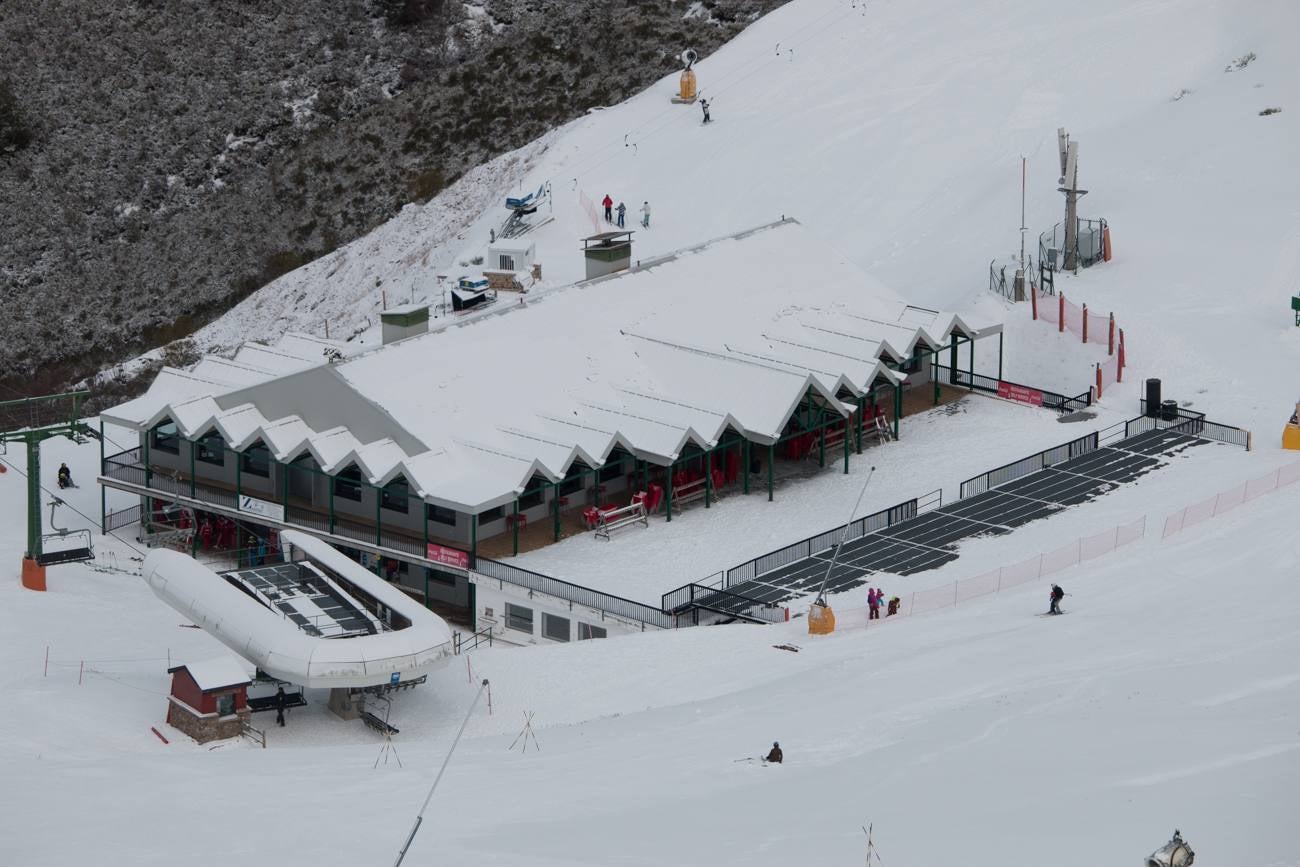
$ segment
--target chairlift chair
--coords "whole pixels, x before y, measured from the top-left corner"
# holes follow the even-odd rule
[[[42,552],[36,559],[39,566],[59,565],[77,562],[82,562],[94,559],[93,540],[90,530],[86,529],[75,530],[58,527],[55,523],[54,518],[57,507],[64,504],[60,498],[52,498],[49,504],[51,509],[49,525],[54,532],[42,535]]]

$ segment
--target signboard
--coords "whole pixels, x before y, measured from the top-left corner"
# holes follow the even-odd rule
[[[469,569],[469,552],[432,543],[427,544],[427,559],[439,563],[463,569]]]
[[[240,495],[238,507],[240,511],[283,522],[285,517],[283,505],[258,499],[245,495]]]
[[[399,682],[400,678],[400,672],[392,672],[390,676],[390,685],[396,686]]]
[[[1027,387],[999,380],[997,391],[999,397],[1005,399],[1037,406],[1043,406],[1043,395],[1041,391]]]

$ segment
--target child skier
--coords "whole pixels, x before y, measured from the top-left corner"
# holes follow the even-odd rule
[[[1059,585],[1053,584],[1050,597],[1050,603],[1049,614],[1057,615],[1062,613],[1059,607],[1060,602],[1063,598],[1065,594]]]
[[[620,201],[617,207],[617,225],[620,229],[625,227],[625,219],[626,205]]]
[[[779,742],[774,742],[773,746],[771,750],[764,760],[769,763],[783,763],[783,753],[779,746]]]
[[[701,104],[703,115],[703,123],[708,125],[711,121],[709,104],[707,100],[702,99]]]
[[[66,463],[61,463],[57,476],[57,480],[59,488],[65,488],[74,487],[70,470]]]
[[[879,608],[882,594],[876,588],[871,588],[868,595],[869,615],[869,620],[879,619]]]
[[[888,603],[887,616],[893,616],[897,614],[902,600],[896,596],[890,599]]]

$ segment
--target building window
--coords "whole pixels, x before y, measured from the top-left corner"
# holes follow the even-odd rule
[[[217,708],[217,712],[219,716],[228,716],[235,713],[235,697],[233,693],[227,693],[217,696],[216,700]]]
[[[202,462],[219,466],[224,466],[225,442],[221,434],[215,430],[209,432],[201,437],[194,443],[196,460]]]
[[[552,615],[544,612],[543,619],[543,633],[546,638],[555,641],[566,642],[570,641],[570,623],[569,619]]]
[[[430,504],[426,504],[426,520],[431,520],[438,523],[450,526],[456,526],[457,511]]]
[[[180,439],[175,422],[168,421],[160,424],[152,429],[150,436],[150,447],[159,451],[179,455],[180,449]]]
[[[560,484],[558,493],[562,496],[567,496],[583,489],[584,485],[583,475],[585,468],[575,463],[569,469],[564,480]]]
[[[505,607],[506,615],[506,624],[507,628],[533,634],[533,610],[507,602]]]
[[[333,480],[333,490],[335,496],[354,501],[360,502],[362,498],[362,484],[360,470],[355,466],[350,466],[336,475]]]
[[[509,254],[501,253],[499,256],[499,270],[515,270],[515,264],[513,256]]]
[[[546,485],[545,482],[539,481],[531,484],[519,498],[518,507],[520,512],[540,505],[544,502]]]
[[[269,479],[270,471],[270,453],[265,445],[259,443],[248,448],[241,453],[241,472]]]
[[[598,472],[598,478],[600,482],[608,482],[619,478],[623,473],[623,469],[622,460],[617,463],[611,464],[602,467]]]
[[[407,480],[399,477],[392,481],[382,489],[381,494],[382,508],[403,513],[408,513],[409,487]]]
[[[605,628],[579,622],[578,627],[578,640],[599,639],[607,638],[607,631]]]
[[[480,525],[494,522],[502,519],[504,515],[504,506],[499,506],[479,514],[479,521]]]

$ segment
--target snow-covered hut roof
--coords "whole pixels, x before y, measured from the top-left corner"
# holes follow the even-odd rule
[[[242,664],[234,658],[226,656],[182,664],[168,669],[169,675],[179,670],[186,670],[198,686],[200,690],[204,692],[231,687],[244,686],[252,682]]]
[[[473,513],[513,500],[536,475],[558,482],[575,461],[599,467],[617,447],[655,463],[671,463],[690,444],[711,449],[729,428],[760,444],[776,441],[798,405],[808,396],[847,417],[854,397],[903,378],[886,365],[941,346],[957,334],[967,339],[999,332],[1001,327],[914,306],[820,243],[795,221],[786,220],[659,258],[644,266],[568,287],[502,315],[408,339],[331,365],[303,358],[321,349],[295,334],[293,344],[240,351],[233,363],[248,364],[271,353],[302,359],[301,365],[252,383],[215,363],[207,368],[228,384],[201,386],[170,370],[157,391],[104,415],[140,429],[162,417],[174,417],[187,434],[214,426],[238,448],[260,439],[283,461],[310,452],[327,473],[355,464],[373,484],[383,485],[400,474],[428,502]]]

